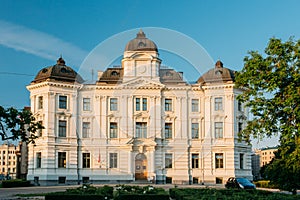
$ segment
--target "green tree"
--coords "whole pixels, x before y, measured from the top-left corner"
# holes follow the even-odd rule
[[[300,123],[300,40],[296,41],[292,38],[285,42],[275,38],[271,38],[265,50],[265,54],[261,54],[256,51],[251,51],[244,59],[244,66],[241,72],[237,72],[236,79],[236,86],[245,88],[244,92],[238,96],[239,100],[246,103],[254,117],[248,123],[244,130],[240,133],[240,137],[249,142],[251,137],[262,139],[262,138],[280,134],[280,145],[277,155],[271,165],[267,167],[266,172],[271,182],[285,190],[293,191],[299,187],[300,172],[300,137],[299,137]],[[286,177],[292,177],[289,179]]]
[[[36,122],[34,117],[30,111],[26,109],[24,109],[20,111],[12,107],[8,108],[4,108],[0,105],[0,136],[3,141],[8,140],[16,140],[20,139],[25,142],[30,143],[30,142],[34,143],[34,141],[37,137],[35,134],[37,131],[43,129],[43,125],[38,122]]]

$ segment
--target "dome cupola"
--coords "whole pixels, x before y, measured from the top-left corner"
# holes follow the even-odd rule
[[[137,34],[136,38],[128,42],[125,48],[125,51],[158,51],[156,44],[152,41],[147,38],[146,37],[145,33],[144,33],[141,28],[140,30]]]
[[[32,83],[37,83],[45,81],[58,81],[65,82],[82,83],[84,82],[81,76],[75,71],[70,67],[65,65],[65,61],[61,56],[57,61],[56,65],[51,66],[47,67],[44,68],[39,71]]]

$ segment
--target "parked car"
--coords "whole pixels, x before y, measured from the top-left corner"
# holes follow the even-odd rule
[[[226,188],[231,188],[248,189],[256,189],[256,186],[252,183],[246,178],[236,178],[232,177],[228,179],[225,185]]]

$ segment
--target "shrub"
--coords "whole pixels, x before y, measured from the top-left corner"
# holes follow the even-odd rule
[[[30,181],[28,181],[20,179],[14,179],[12,180],[6,180],[2,181],[2,187],[4,188],[19,187],[26,187],[31,186]]]
[[[60,192],[58,193],[54,193],[45,195],[45,200],[56,200],[60,199],[69,200],[105,200],[105,197],[101,195],[95,194],[71,194]]]
[[[168,194],[122,194],[118,196],[114,199],[117,200],[155,200],[153,199],[158,200],[168,200],[170,199]]]

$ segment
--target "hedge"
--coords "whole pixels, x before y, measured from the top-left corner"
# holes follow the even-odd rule
[[[168,194],[121,194],[113,199],[117,200],[168,200],[170,199]]]
[[[62,193],[54,193],[45,195],[45,200],[56,200],[60,199],[69,200],[106,200],[106,199],[103,195],[93,194],[69,194],[61,192]]]
[[[6,180],[2,181],[2,187],[5,188],[20,187],[26,187],[31,186],[30,181],[28,181],[20,179],[14,179],[12,180]]]

